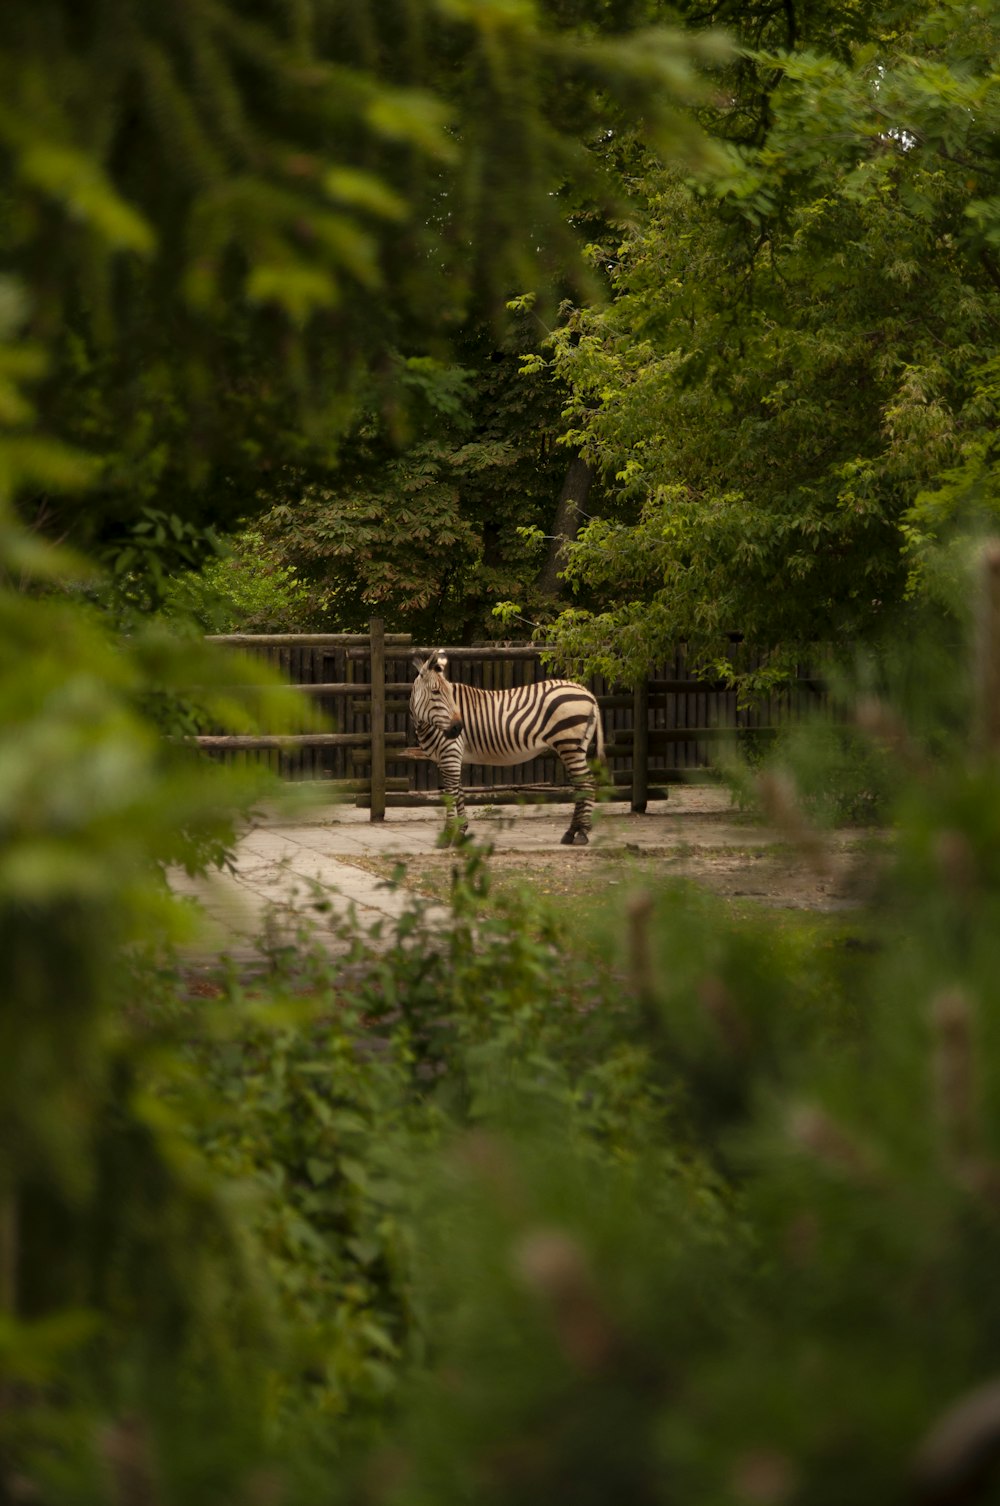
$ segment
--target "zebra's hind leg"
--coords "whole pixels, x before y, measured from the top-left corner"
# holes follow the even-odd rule
[[[556,749],[573,783],[575,795],[575,803],[571,824],[561,839],[561,845],[587,845],[592,824],[592,814],[595,797],[595,782],[587,764],[585,752],[577,747],[565,751]]]
[[[587,845],[589,842],[589,837],[587,832],[571,823],[571,825],[561,839],[561,845]]]
[[[468,822],[459,822],[449,815],[438,839],[437,846],[441,848],[449,848],[461,845],[466,839],[468,832]]]
[[[468,824],[463,803],[461,808],[450,798],[446,795],[446,806],[445,821],[437,845],[444,848],[460,845],[466,837],[468,832]]]

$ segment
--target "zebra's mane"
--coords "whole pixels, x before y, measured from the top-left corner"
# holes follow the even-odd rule
[[[447,656],[440,650],[436,649],[431,651],[427,659],[422,664],[416,657],[413,662],[418,674],[428,671],[434,671],[446,675],[448,663]]]

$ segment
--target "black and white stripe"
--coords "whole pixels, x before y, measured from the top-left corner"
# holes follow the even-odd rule
[[[587,688],[573,681],[554,679],[500,691],[489,691],[447,681],[445,657],[437,650],[423,664],[416,660],[417,676],[411,692],[410,709],[420,747],[437,763],[443,790],[454,804],[450,818],[462,833],[468,828],[460,773],[462,764],[512,766],[546,754],[557,754],[566,769],[576,794],[573,819],[561,842],[565,844],[588,842],[596,787],[587,759],[587,750],[596,736],[597,757],[604,758],[604,740],[597,700]]]

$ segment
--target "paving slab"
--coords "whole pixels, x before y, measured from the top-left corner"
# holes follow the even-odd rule
[[[329,920],[352,921],[359,930],[368,931],[377,921],[397,918],[414,899],[413,893],[387,885],[349,860],[360,856],[405,857],[436,851],[444,822],[441,808],[389,808],[384,821],[372,822],[367,812],[345,804],[304,804],[293,794],[289,803],[262,807],[237,842],[233,871],[193,879],[178,870],[168,875],[173,891],[198,903],[204,919],[190,955],[204,958],[225,953],[242,962],[261,955],[261,949],[289,942],[305,925],[314,926],[316,939],[337,955],[351,944]],[[570,823],[572,804],[469,809],[471,834],[502,851],[574,851],[584,862],[592,851],[668,849],[690,841],[696,830],[722,845],[773,842],[773,834],[742,822],[725,791],[705,786],[680,787],[668,800],[651,802],[645,815],[634,815],[621,803],[597,808],[590,847],[562,849],[560,839]]]
[[[308,806],[296,803],[287,808],[276,805],[262,806],[258,822],[268,829],[293,830],[323,855],[414,854],[436,850],[443,825],[443,810],[439,807],[389,808],[383,821],[371,822],[368,812],[350,805],[316,804]],[[650,847],[683,840],[694,819],[732,826],[747,834],[754,830],[745,826],[727,791],[714,786],[678,786],[667,800],[651,801],[645,814],[633,815],[623,802],[599,806],[595,812],[592,845],[599,847],[626,840]],[[559,843],[572,815],[572,802],[561,804],[486,807],[471,806],[468,812],[471,835],[486,839],[507,850],[530,850]]]
[[[291,943],[307,927],[314,940],[335,955],[348,950],[352,936],[342,934],[341,922],[351,922],[351,934],[369,932],[377,922],[397,919],[412,901],[412,895],[323,850],[312,843],[315,829],[299,825],[284,828],[252,827],[241,836],[234,852],[234,870],[193,878],[179,870],[169,872],[172,891],[195,902],[203,918],[187,951],[192,958],[203,959],[224,954],[242,963],[261,959],[269,949]]]

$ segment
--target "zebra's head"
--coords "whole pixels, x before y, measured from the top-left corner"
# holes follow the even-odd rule
[[[464,730],[451,687],[446,677],[447,659],[440,651],[434,650],[424,662],[414,659],[417,676],[412,687],[410,701],[410,714],[416,724],[430,725],[438,729],[448,738],[455,739]]]

